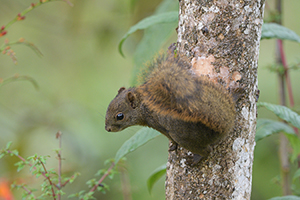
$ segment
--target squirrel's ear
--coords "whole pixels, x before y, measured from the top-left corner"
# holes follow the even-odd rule
[[[121,87],[118,91],[118,95],[127,88],[123,87]]]
[[[127,98],[130,103],[131,106],[134,110],[137,106],[136,97],[132,92],[128,92],[127,94]]]

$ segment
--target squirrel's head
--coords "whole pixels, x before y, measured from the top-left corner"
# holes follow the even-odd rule
[[[105,129],[109,132],[115,132],[120,131],[130,126],[139,124],[141,112],[140,113],[139,102],[140,102],[134,88],[125,89],[124,87],[121,87],[118,92],[117,96],[113,99],[109,105],[106,113],[105,124]]]

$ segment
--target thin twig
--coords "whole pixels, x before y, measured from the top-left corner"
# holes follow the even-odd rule
[[[61,160],[62,162],[61,153],[62,153],[61,148],[62,148],[61,139],[62,134],[59,130],[56,135],[56,137],[59,141],[59,145],[58,158],[58,164],[59,162],[58,171],[58,176],[59,186],[61,189],[61,176],[62,168],[62,164]],[[58,200],[61,200],[61,196],[62,195],[58,194]]]
[[[16,154],[9,150],[6,150],[7,152],[12,154],[16,156],[21,160],[31,167],[33,166],[33,165],[28,162],[22,157],[20,155]],[[42,172],[42,176],[46,178],[47,179],[46,173],[44,172]],[[58,186],[54,185],[57,189],[60,189]],[[33,169],[35,170],[38,169],[34,166]]]
[[[289,176],[290,172],[290,165],[288,157],[288,143],[287,139],[283,133],[281,133],[280,136],[280,144],[279,151],[281,168],[282,178],[282,186],[283,194],[285,195],[289,195],[291,194],[290,185],[290,180]],[[279,92],[280,104],[284,106],[286,106],[285,88],[285,83],[284,79],[289,76],[288,75],[288,68],[287,66],[283,48],[281,40],[277,40],[276,47],[276,62],[279,64],[283,65],[284,69],[284,73],[283,75],[279,74]],[[276,3],[276,8],[280,16],[278,23],[281,24],[282,18],[281,16],[282,12],[282,4],[281,0],[277,0]],[[291,102],[291,97],[290,100]]]
[[[120,174],[121,182],[123,197],[124,200],[132,200],[132,198],[130,186],[130,182],[129,178],[128,173],[125,166],[119,166],[119,169],[118,167]]]
[[[290,106],[293,107],[294,105],[294,101],[291,85],[290,79],[288,71],[288,66],[286,60],[285,54],[283,48],[283,44],[282,40],[277,40],[277,44],[278,46],[281,59],[281,62],[284,68],[284,75],[286,80],[288,91],[289,98],[290,102]]]
[[[75,175],[72,176],[67,180],[60,186],[62,188],[70,182],[70,181],[74,176]]]
[[[61,189],[63,187],[70,182],[70,180],[73,176],[71,176],[70,179],[68,179],[68,180],[64,182],[61,186]]]
[[[56,200],[55,195],[55,193],[53,185],[56,185],[54,184],[53,184],[50,178],[50,174],[47,175],[49,176],[46,176],[47,181],[48,180],[51,187],[52,193],[52,197],[53,195],[54,200]],[[45,172],[46,175],[47,173],[48,173],[45,166],[43,162],[39,159],[39,161],[41,164]]]
[[[30,196],[32,194],[33,195],[32,191],[27,188],[23,185],[21,186],[23,190],[24,189]],[[37,197],[33,196],[34,199],[37,199],[35,198]]]
[[[294,107],[294,99],[293,95],[291,82],[288,69],[289,70],[285,55],[284,49],[283,48],[283,44],[282,40],[277,40],[277,44],[279,48],[279,51],[281,59],[282,64],[284,68],[284,73],[286,84],[288,90],[289,102],[291,107]],[[293,127],[295,132],[298,134],[298,129],[295,127]]]
[[[20,13],[13,19],[6,24],[8,25],[5,25],[1,31],[7,30],[7,28],[11,26],[13,24],[18,21],[24,20],[25,18],[24,16],[29,12],[33,10],[35,8],[43,4],[54,1],[63,1],[70,5],[71,6],[73,6],[73,4],[67,0],[40,0],[40,1],[36,3],[32,3],[28,8],[24,10]]]
[[[281,40],[277,40],[277,44],[279,48],[279,52],[281,60],[281,64],[283,65],[284,69],[284,73],[287,89],[289,98],[289,102],[291,107],[294,107],[294,99],[293,95],[292,86],[289,73],[289,68],[287,63],[285,54],[283,46],[283,41]],[[277,0],[279,1],[277,7],[280,15],[281,13],[281,0]],[[294,127],[293,128],[294,130],[297,135],[299,136],[299,132],[298,128]],[[300,168],[300,153],[298,156],[298,168]],[[280,19],[280,23],[281,25],[281,21]]]
[[[7,149],[6,151],[9,153],[14,155],[18,157],[18,158],[24,162],[26,162],[26,160],[22,157],[20,155],[16,154],[11,151]],[[29,163],[27,164],[31,167],[33,165]]]
[[[97,188],[103,181],[110,173],[110,171],[114,168],[115,164],[113,161],[111,165],[105,174],[100,178],[98,182],[89,192],[92,192],[96,190]]]
[[[14,75],[14,76],[3,80],[3,78],[0,82],[0,87],[1,87],[9,83],[16,81],[28,81],[32,83],[36,90],[40,89],[39,88],[38,84],[32,77],[26,76],[20,76],[18,74]]]
[[[62,0],[65,1],[69,6],[73,7],[75,5],[73,4],[68,0]]]

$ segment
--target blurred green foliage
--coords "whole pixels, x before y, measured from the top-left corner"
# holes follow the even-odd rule
[[[152,14],[161,1],[131,0],[90,1],[72,0],[74,8],[63,2],[55,2],[44,5],[27,14],[25,20],[17,22],[10,27],[7,34],[0,39],[1,45],[6,37],[11,41],[15,41],[22,37],[36,45],[43,54],[40,58],[29,48],[21,45],[13,46],[18,62],[17,66],[13,63],[10,57],[6,55],[0,55],[0,78],[5,79],[17,74],[30,76],[39,84],[39,90],[35,89],[29,81],[13,82],[0,87],[0,149],[9,141],[13,141],[13,147],[26,157],[35,154],[52,156],[46,161],[50,168],[57,168],[57,162],[53,149],[57,149],[58,145],[55,135],[59,129],[63,134],[62,154],[63,158],[63,173],[68,175],[75,171],[81,172],[81,176],[70,185],[66,187],[66,192],[74,193],[88,188],[85,183],[101,168],[105,168],[104,161],[115,156],[117,151],[125,141],[140,128],[134,127],[118,133],[107,133],[104,128],[104,118],[107,105],[121,86],[129,87],[133,68],[133,56],[143,32],[139,31],[127,39],[123,47],[126,59],[118,53],[118,43],[130,27],[142,19]],[[147,190],[147,179],[153,170],[167,161],[168,140],[164,137],[159,136],[138,150],[128,155],[122,171],[128,174],[130,191],[133,199],[164,199],[164,180],[160,180],[154,187],[151,196]],[[254,157],[252,193],[252,199],[265,199],[281,195],[280,186],[271,181],[280,174],[277,151],[278,147],[278,136],[273,136],[257,143]],[[267,66],[274,64],[275,40],[265,40],[261,42],[258,77],[259,81],[260,101],[278,104],[277,75],[268,71]],[[0,0],[0,26],[4,25],[19,13],[30,5],[35,0]],[[13,164],[19,160],[7,157],[0,160],[0,177],[12,181],[25,179],[27,183],[34,185],[40,184],[24,170],[17,174]],[[296,0],[283,1],[283,25],[300,34],[300,27],[298,22],[300,2]],[[122,176],[116,175],[114,179],[105,181],[110,187],[110,192],[104,195],[98,193],[96,199],[122,199],[122,182],[128,184]],[[288,63],[293,64],[299,62],[300,46],[296,43],[286,41],[285,47]],[[299,77],[300,71],[293,71],[291,77],[296,105],[300,105],[300,91],[297,87],[300,83]],[[276,117],[260,108],[258,117],[269,118]],[[273,1],[269,0],[267,7],[273,7]],[[15,192],[16,200],[21,195]],[[175,42],[177,38],[173,37],[170,42]],[[264,13],[268,18],[268,12]]]

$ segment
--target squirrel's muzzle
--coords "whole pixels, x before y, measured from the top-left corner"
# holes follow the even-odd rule
[[[107,124],[105,127],[106,131],[111,132],[112,130],[111,126],[107,126]]]

